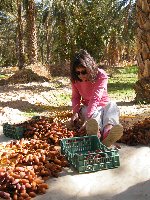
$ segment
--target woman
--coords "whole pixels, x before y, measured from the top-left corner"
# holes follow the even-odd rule
[[[107,91],[108,77],[105,71],[101,69],[100,70],[94,60],[88,52],[84,50],[81,50],[76,54],[71,62],[71,72],[72,94],[72,104],[73,114],[71,120],[72,124],[77,123],[79,119],[83,119],[83,124],[79,130],[80,132],[86,129],[87,134],[90,135],[96,134],[101,140],[103,144],[109,147],[118,140],[119,140],[123,133],[123,127],[119,123],[119,110],[115,102],[110,101]]]

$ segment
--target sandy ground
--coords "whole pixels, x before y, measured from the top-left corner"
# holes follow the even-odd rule
[[[150,189],[149,191],[150,184],[150,159],[146,159],[150,156],[150,147],[129,147],[122,145],[122,148],[120,152],[120,159],[121,165],[119,168],[101,171],[93,173],[85,174],[80,174],[80,175],[69,169],[65,169],[65,170],[58,179],[51,179],[49,182],[50,187],[47,193],[41,197],[40,195],[35,199],[41,200],[42,198],[46,200],[50,199],[53,200],[114,200],[150,200]]]
[[[92,173],[84,174],[79,174],[72,168],[65,168],[58,178],[52,178],[48,181],[49,185],[49,189],[47,190],[46,194],[38,196],[34,199],[39,200],[45,199],[43,200],[150,200],[150,146],[137,146],[133,147],[121,144],[121,150],[119,151],[120,157],[120,167],[115,169],[105,170]],[[44,104],[48,103],[43,97],[44,94],[47,97],[51,96],[54,92],[52,84],[44,83],[38,86],[36,83],[31,85],[29,84],[19,85],[0,86],[0,143],[10,141],[10,138],[7,138],[3,135],[2,124],[6,122],[11,123],[18,123],[27,120],[29,117],[24,115],[24,112],[27,107],[31,109],[37,109],[37,112],[39,112],[39,107],[35,105],[37,101]],[[127,102],[123,104],[120,101],[119,106],[121,113],[121,119],[122,123],[132,124],[134,122],[139,120],[143,117],[143,113],[149,117],[150,111],[150,106],[142,106],[132,105]],[[60,94],[61,93],[67,93],[71,91],[67,87],[63,91],[63,87],[56,91]],[[50,100],[53,105],[56,101],[54,94],[52,99]]]
[[[137,146],[133,147],[121,144],[121,150],[119,151],[120,159],[120,167],[114,169],[104,170],[92,173],[80,174],[72,167],[68,168],[64,168],[62,172],[58,178],[52,178],[48,180],[49,188],[45,195],[39,195],[34,199],[39,200],[45,199],[43,200],[149,200],[150,198],[150,146]],[[7,142],[11,139],[4,137],[2,130],[2,126],[0,126],[0,142]]]

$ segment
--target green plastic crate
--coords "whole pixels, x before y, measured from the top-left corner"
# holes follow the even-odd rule
[[[106,169],[111,169],[116,168],[120,166],[120,162],[119,157],[118,150],[114,149],[110,149],[106,147],[106,146],[102,144],[96,135],[79,137],[67,138],[63,139],[60,141],[61,147],[61,153],[65,155],[70,164],[80,173],[93,172]]]
[[[3,126],[3,132],[6,137],[9,137],[15,139],[19,139],[23,138],[23,135],[26,130],[27,129],[23,126],[19,125],[13,125],[6,123],[4,123]]]

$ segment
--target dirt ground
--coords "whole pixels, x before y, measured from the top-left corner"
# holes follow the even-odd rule
[[[0,124],[7,122],[10,123],[17,123],[22,122],[36,114],[39,115],[50,115],[51,110],[67,110],[71,111],[71,100],[65,100],[65,95],[71,95],[70,82],[68,78],[58,77],[53,80],[48,82],[36,82],[21,84],[8,84],[0,86]],[[150,105],[138,105],[134,104],[134,99],[129,101],[124,100],[126,99],[115,99],[113,96],[112,99],[116,101],[120,110],[120,122],[125,126],[132,126],[136,122],[150,116]]]
[[[18,67],[0,68],[0,74],[8,75],[8,78],[4,80],[0,80],[0,124],[5,123],[3,122],[17,123],[29,117],[32,117],[32,114],[43,115],[49,115],[51,111],[56,110],[71,110],[71,102],[70,98],[65,99],[69,94],[71,97],[71,90],[70,81],[68,77],[60,77],[54,76],[53,78],[49,75],[50,73],[48,68],[40,65],[35,66],[30,65],[26,70],[18,71]],[[150,105],[139,105],[135,104],[134,100],[135,96],[134,91],[132,97],[124,97],[109,96],[112,100],[116,101],[120,110],[120,122],[125,126],[132,126],[136,122],[150,116]],[[67,67],[64,71],[65,75],[68,70]]]

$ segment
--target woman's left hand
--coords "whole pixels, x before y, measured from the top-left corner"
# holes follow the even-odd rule
[[[85,131],[86,129],[86,122],[84,122],[84,124],[80,127],[79,132]]]

